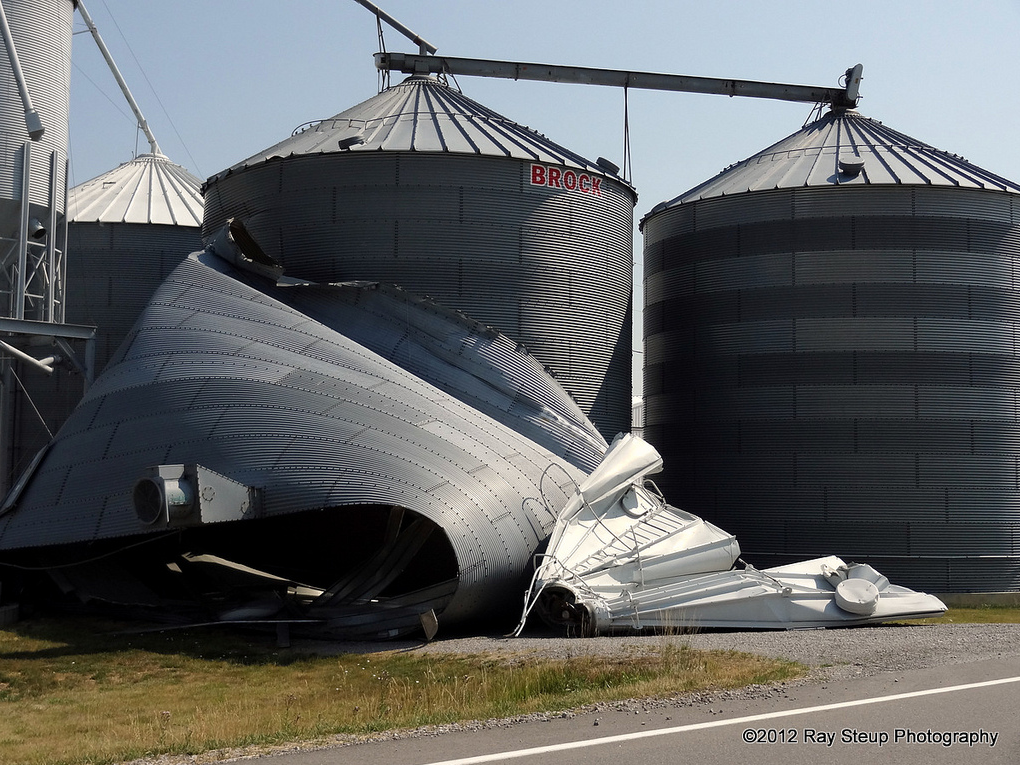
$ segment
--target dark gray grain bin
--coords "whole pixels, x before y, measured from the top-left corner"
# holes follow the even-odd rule
[[[239,218],[266,252],[281,262],[289,276],[325,282],[361,279],[393,283],[492,326],[521,343],[553,373],[607,438],[629,429],[630,409],[632,242],[634,191],[611,170],[589,161],[469,99],[436,79],[415,76],[340,114],[319,122],[208,180],[203,233],[210,235],[231,218]]]
[[[200,229],[203,206],[199,179],[161,154],[144,154],[70,190],[68,247],[72,254],[68,266],[68,321],[98,326],[96,371],[100,372],[163,279],[190,253],[203,248]]]
[[[645,437],[663,453],[666,473],[657,481],[670,500],[736,533],[750,561],[762,565],[839,551],[855,560],[873,562],[894,580],[935,591],[994,591],[1020,588],[1020,424],[1016,399],[1020,378],[1016,331],[1020,312],[1016,267],[1020,249],[1020,186],[850,111],[833,111],[800,131],[651,212],[643,219],[645,269]]]
[[[162,154],[144,154],[70,190],[68,202],[68,257],[66,265],[66,322],[97,327],[95,369],[98,374],[119,346],[161,282],[189,253],[202,249],[200,224],[202,216],[201,180]],[[33,376],[32,403],[22,402],[17,413],[17,465],[22,468],[46,444],[83,396],[83,376],[67,368],[58,368],[51,377]]]

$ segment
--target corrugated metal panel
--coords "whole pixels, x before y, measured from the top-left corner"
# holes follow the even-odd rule
[[[55,189],[64,189],[68,139],[72,23],[74,8],[73,0],[6,0],[4,7],[23,72],[31,93],[33,103],[46,131],[32,147],[34,173],[29,188],[29,201],[46,209],[50,207],[49,180],[50,155],[55,152],[57,156]],[[6,50],[0,56],[0,87],[4,95],[0,103],[0,199],[21,200],[22,145],[29,139],[25,125],[24,107],[20,98]],[[64,207],[63,193],[57,193],[57,211],[62,214]]]
[[[905,194],[900,187],[884,187],[880,185],[857,188],[838,188],[839,194],[828,193],[834,190],[828,186],[799,189],[794,196],[794,217],[799,220],[832,217],[846,217],[852,215],[875,216],[911,216],[914,211],[912,194]]]
[[[131,487],[151,464],[197,463],[244,484],[261,488],[265,517],[289,516],[325,508],[398,505],[434,521],[444,532],[460,566],[457,593],[444,613],[450,620],[490,612],[519,597],[520,573],[583,473],[542,446],[374,352],[371,344],[398,360],[408,347],[392,339],[402,318],[420,353],[432,356],[422,368],[445,371],[448,387],[460,396],[476,390],[481,378],[519,380],[522,398],[529,393],[569,414],[571,403],[552,380],[540,381],[540,367],[509,348],[506,340],[426,303],[359,287],[281,287],[233,273],[213,256],[201,253],[184,261],[161,287],[125,345],[57,437],[15,509],[0,518],[0,543],[5,549],[86,541],[145,533],[131,505]],[[344,327],[363,337],[364,345],[340,333]],[[500,369],[501,359],[517,358],[516,368]],[[339,548],[358,540],[336,540]],[[300,537],[300,522],[290,532]]]
[[[856,293],[854,289],[845,285],[832,284],[816,286],[809,288],[803,286],[791,287],[778,287],[766,290],[756,289],[744,289],[739,292],[739,320],[748,322],[761,320],[788,319],[791,313],[791,306],[796,305],[798,316],[804,318],[819,318],[852,315]]]
[[[995,287],[1009,291],[1015,288],[1014,268],[1011,258],[992,253],[928,252],[916,254],[916,279],[919,283],[938,284],[937,283]]]
[[[1014,331],[1020,314],[1013,276],[1020,249],[1020,231],[1012,219],[1017,193],[935,186],[947,179],[928,164],[931,187],[875,186],[874,174],[854,189],[840,185],[760,191],[729,197],[684,197],[678,206],[661,208],[645,220],[646,247],[655,255],[646,262],[645,437],[660,450],[666,467],[657,482],[671,500],[736,534],[747,559],[762,567],[832,553],[872,562],[899,583],[932,591],[1008,589],[1020,585],[1020,553],[1013,542],[1020,509],[1020,410],[1016,396],[1020,369]],[[901,181],[911,175],[904,164],[929,155],[897,149],[881,157]],[[708,229],[670,225],[673,214],[713,225]],[[787,262],[793,278],[784,281],[769,264]]]
[[[794,350],[801,352],[838,351],[854,350],[887,352],[915,350],[917,329],[913,319],[902,317],[860,318],[850,316],[841,318],[808,318],[795,320],[796,345]]]
[[[879,380],[866,381],[859,378],[858,368],[859,364],[857,355],[851,352],[791,353],[781,354],[762,354],[744,355],[739,358],[738,376],[731,384],[743,386],[804,385],[822,385],[826,384],[849,385],[855,382],[883,382]],[[702,380],[706,384],[711,384],[715,377],[711,375]],[[889,354],[882,354],[883,359]]]
[[[795,254],[796,282],[804,285],[905,282],[909,283],[914,280],[915,266],[914,255],[907,253],[869,252],[863,251],[831,251],[827,252],[799,252]]]
[[[203,202],[200,189],[201,181],[184,168],[173,163],[163,155],[146,154],[138,157],[106,173],[75,187],[69,191],[68,218],[70,222],[157,224],[197,227],[202,224]]]
[[[916,412],[916,393],[908,386],[851,386],[827,385],[823,386],[798,386],[796,390],[796,417],[832,419],[877,418],[911,418]]]
[[[694,293],[696,283],[694,278],[695,264],[682,264],[678,267],[647,274],[645,287],[646,291],[645,299],[646,307],[657,303],[670,302],[679,299],[682,295],[685,300]]]
[[[696,263],[694,276],[697,292],[716,291],[726,289],[790,285],[793,281],[793,256],[789,254],[771,254],[702,262]]]
[[[989,194],[962,188],[919,187],[913,191],[914,214],[922,216],[953,217],[961,217],[973,220],[988,220],[1009,224],[1014,223],[1011,193]]]
[[[998,518],[1015,523],[1020,523],[1020,492],[1014,488],[981,489],[963,488],[954,488],[946,492],[946,520],[961,524],[972,517],[982,520],[991,520]]]
[[[917,481],[921,486],[943,488],[978,488],[987,490],[999,488],[1018,489],[1018,466],[1016,455],[999,453],[975,455],[921,455],[917,462]],[[982,537],[974,536],[980,528],[969,533],[964,532],[963,538],[972,537],[972,541],[979,542],[984,554],[996,554],[1001,550],[1003,533],[996,540],[993,533]],[[932,554],[945,554],[942,550],[934,549]],[[967,521],[963,521],[959,526],[964,526]],[[1019,550],[1011,554],[1020,554]],[[991,525],[988,530],[995,528]]]
[[[992,322],[979,320],[919,318],[916,322],[916,348],[921,351],[952,352],[969,352],[1012,355],[1016,347],[1015,336],[1015,323],[1011,321]]]
[[[1017,416],[1016,393],[1012,389],[990,388],[955,388],[947,386],[917,386],[917,416],[928,419],[1014,420]]]
[[[789,320],[776,320],[712,326],[699,330],[697,339],[698,348],[721,355],[729,355],[747,353],[777,353],[795,350],[795,333],[794,323]]]
[[[324,282],[367,280],[392,283],[491,325],[522,343],[557,377],[607,439],[630,427],[632,236],[634,193],[629,186],[542,138],[543,151],[532,150],[526,140],[502,127],[493,136],[507,145],[478,152],[448,136],[443,152],[412,151],[410,132],[398,141],[387,119],[348,116],[331,121],[342,134],[360,118],[377,126],[365,133],[367,143],[347,152],[328,148],[320,133],[296,136],[285,151],[267,152],[277,158],[243,163],[207,182],[204,232],[211,236],[228,218],[239,217],[263,249],[282,264],[289,276]],[[479,129],[491,129],[497,122],[489,112],[430,80],[415,78],[354,111],[397,110],[397,122],[420,123],[423,130],[454,128],[441,109],[480,109]],[[548,163],[562,173],[598,173],[599,192],[532,184],[532,162]],[[334,129],[326,124],[305,133]],[[472,137],[471,146],[485,143]]]
[[[797,411],[796,392],[793,388],[772,387],[768,388],[750,388],[737,391],[697,391],[695,420],[701,423],[750,419],[768,419],[793,418]],[[656,413],[664,412],[668,414],[670,409],[669,402],[675,396],[665,395],[657,399]],[[649,410],[648,419],[652,416]]]

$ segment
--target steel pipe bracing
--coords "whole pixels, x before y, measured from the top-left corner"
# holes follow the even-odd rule
[[[44,134],[45,130],[40,117],[33,104],[22,69],[8,21],[2,2],[0,2],[0,28],[4,41],[13,73],[25,111],[25,120],[27,132],[32,140],[37,141],[41,139]]]

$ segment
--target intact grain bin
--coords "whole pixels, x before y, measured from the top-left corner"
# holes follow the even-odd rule
[[[0,106],[0,236],[17,241],[22,199],[29,201],[29,215],[47,229],[37,238],[30,233],[30,241],[41,247],[40,240],[58,233],[59,225],[50,227],[51,219],[61,224],[64,207],[67,154],[71,37],[73,2],[69,0],[6,0],[3,5],[16,51],[9,51],[0,39],[0,84],[3,94]],[[41,123],[44,132],[30,140],[26,124],[26,107],[19,93],[18,74],[22,74],[23,84]],[[36,315],[24,318],[50,320],[40,307]],[[24,191],[26,167],[28,171],[27,195]]]
[[[289,276],[325,282],[369,280],[393,283],[492,326],[521,343],[553,373],[607,438],[629,429],[630,412],[632,223],[635,194],[609,163],[595,164],[473,101],[435,78],[414,76],[355,107],[313,125],[208,180],[203,234],[210,236],[230,218],[240,218],[264,251],[281,263]]]
[[[145,154],[74,188],[69,192],[66,320],[72,324],[96,326],[95,374],[102,371],[162,281],[190,253],[203,248],[200,227],[202,215],[201,181],[162,154]],[[32,404],[25,403],[19,407],[16,458],[20,468],[49,440],[80,400],[83,392],[83,377],[69,368],[58,368],[50,378],[37,377],[31,390]]]
[[[202,249],[201,226],[202,212],[201,181],[184,168],[161,154],[144,154],[70,190],[68,210],[69,225],[68,304],[68,321],[98,326],[96,372],[101,372],[158,286],[189,253]]]
[[[645,240],[645,437],[661,451],[666,471],[659,484],[670,500],[736,533],[747,558],[759,567],[838,551],[849,559],[872,563],[903,585],[944,592],[1014,590],[1020,587],[1020,432],[1017,395],[1020,379],[1016,332],[1020,313],[1016,260],[1020,253],[1020,186],[851,111],[833,111],[789,137],[649,213],[642,223]]]

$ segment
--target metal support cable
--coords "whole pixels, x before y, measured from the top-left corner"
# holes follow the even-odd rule
[[[150,145],[151,154],[162,155],[160,148],[139,107],[105,43],[86,8],[83,2],[79,1],[77,5],[78,11],[89,30],[135,116],[139,127],[145,135]]]
[[[49,438],[52,440],[53,435],[41,413],[35,404],[27,388],[16,372],[12,367],[10,371],[24,395],[29,404],[41,423]],[[52,372],[52,368],[48,371]]]
[[[377,12],[376,16],[378,45],[381,51],[386,51],[384,36],[384,31],[381,17]],[[379,74],[379,92],[390,88],[390,72],[387,70],[378,70]]]
[[[421,55],[435,54],[437,48],[384,11],[373,3],[368,0],[354,0],[358,3],[376,15],[377,19],[381,19],[410,40],[419,47]]]

